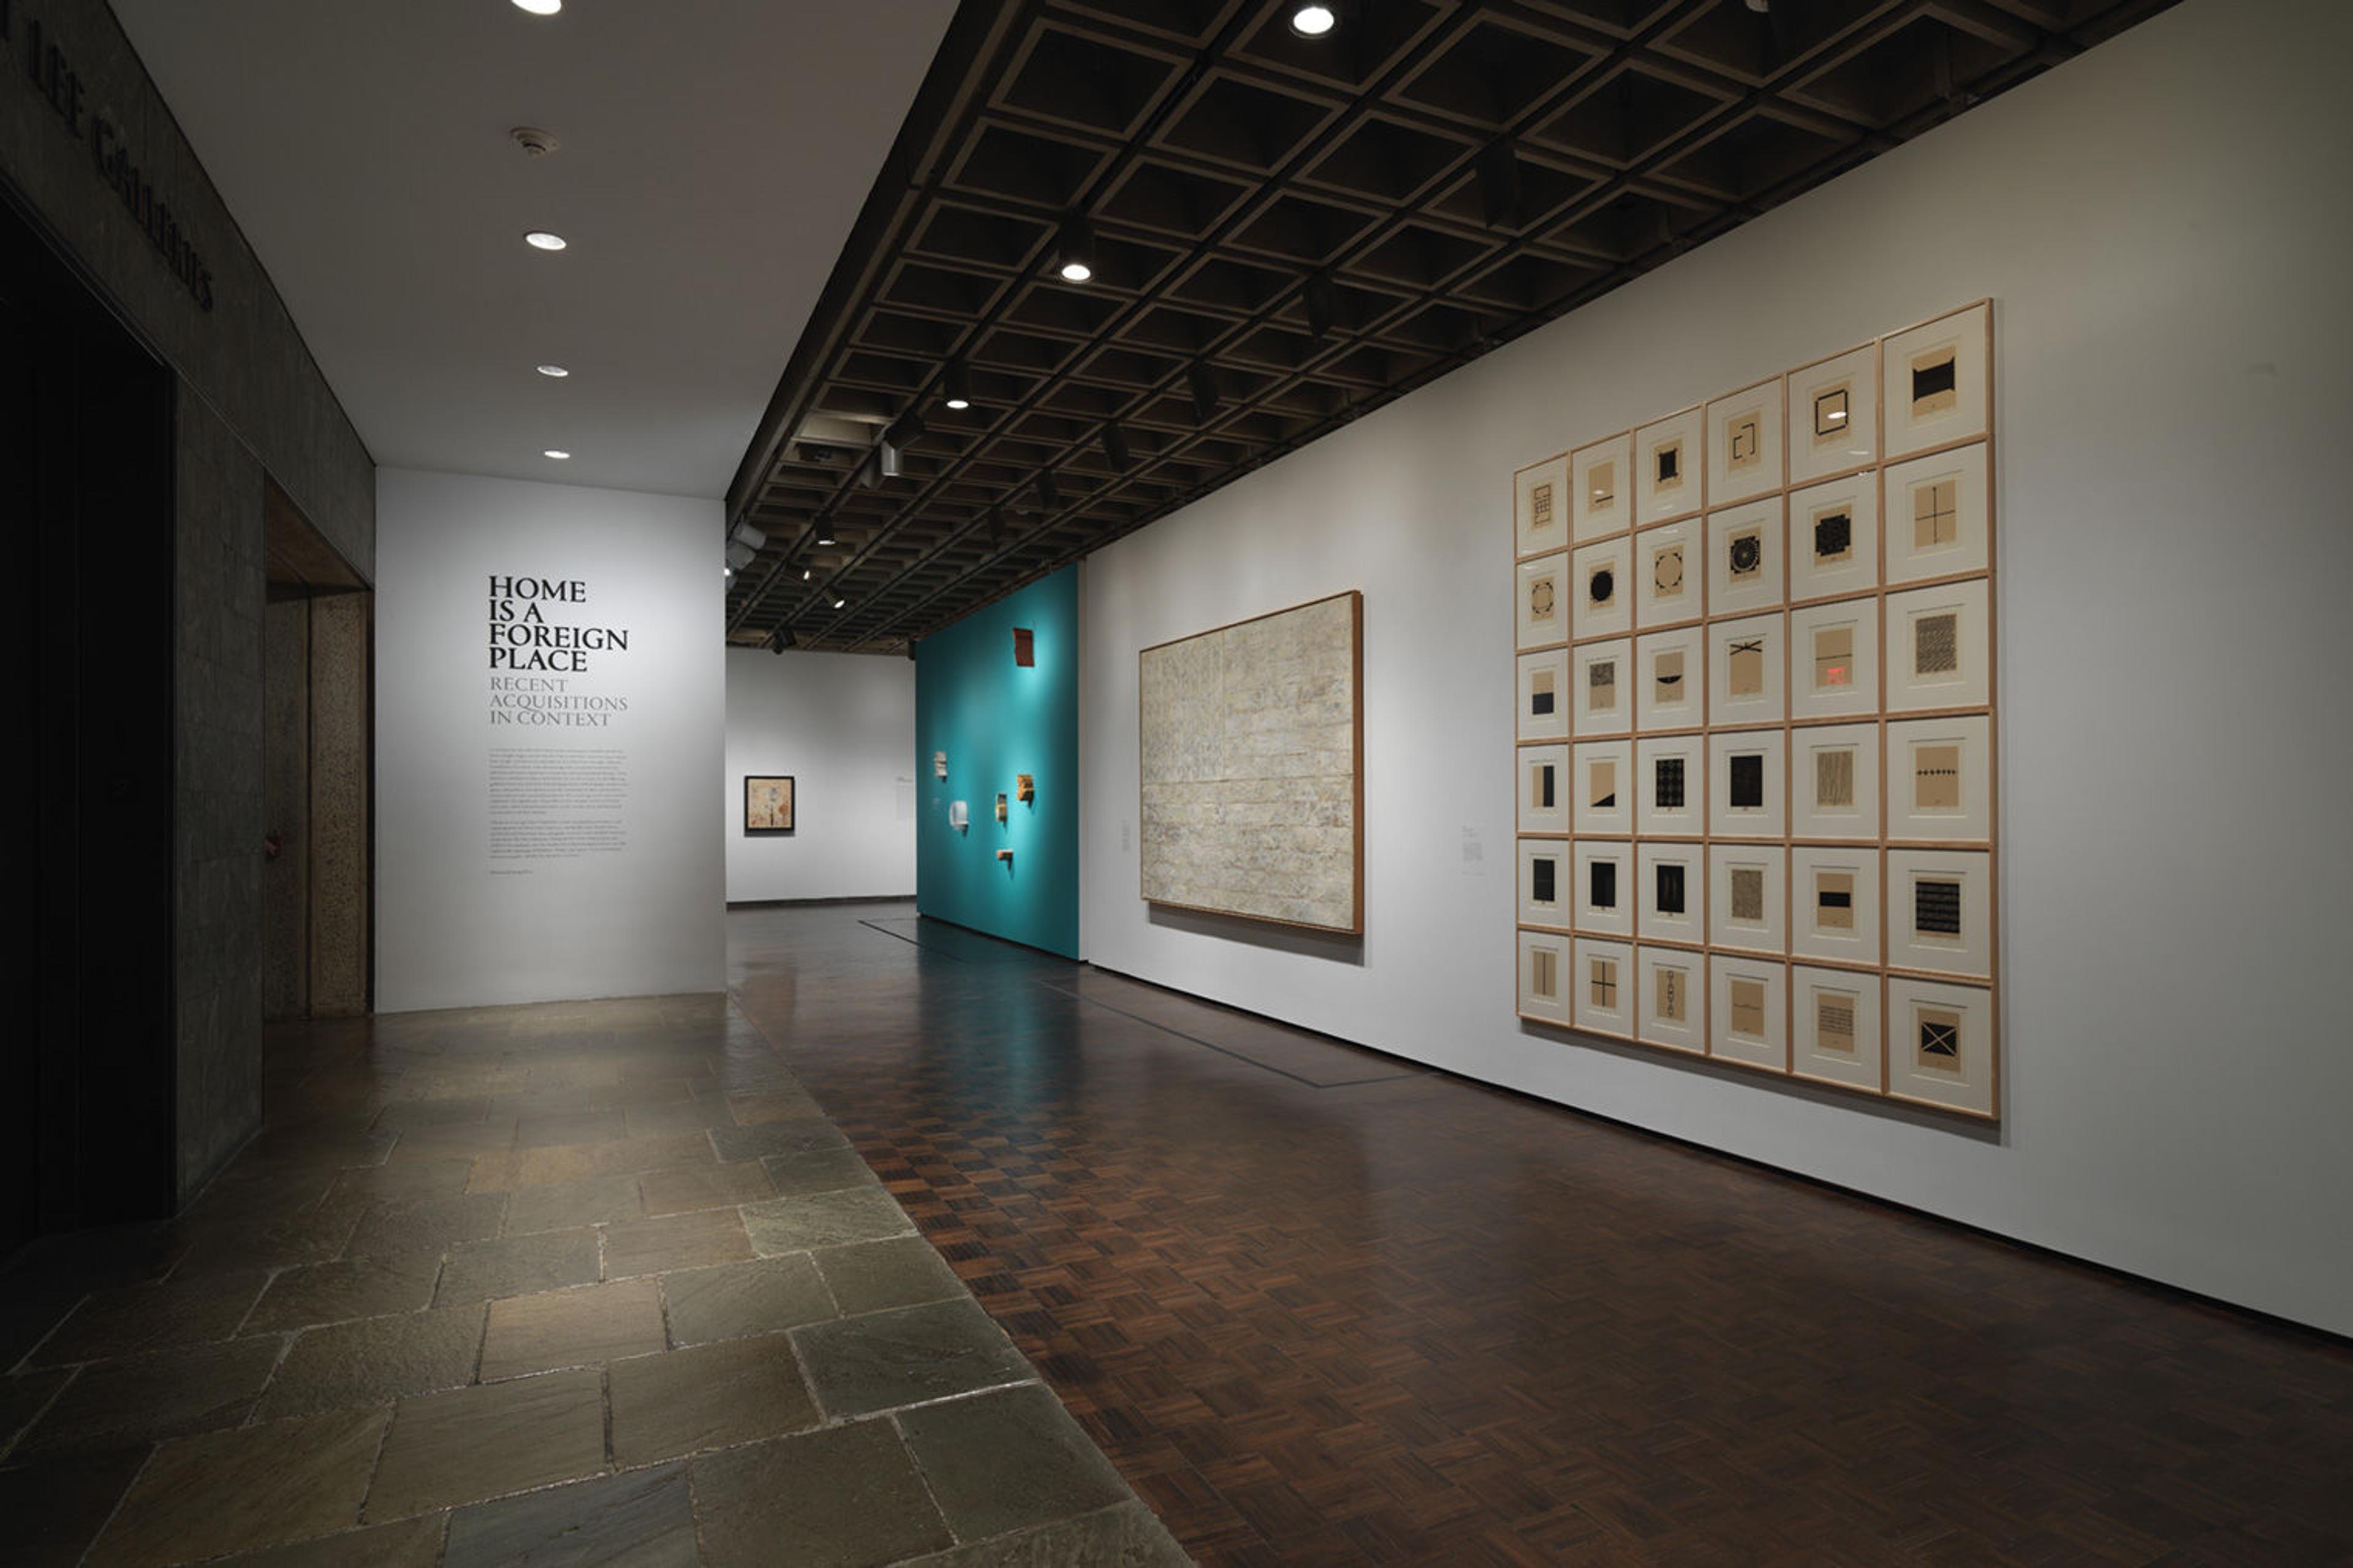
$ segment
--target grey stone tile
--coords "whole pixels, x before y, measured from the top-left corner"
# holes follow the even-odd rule
[[[622,1174],[516,1188],[507,1198],[504,1235],[512,1236],[592,1225],[628,1222],[640,1218],[644,1213],[637,1177]]]
[[[746,1127],[777,1121],[823,1119],[824,1111],[797,1084],[760,1090],[730,1092],[723,1098],[734,1124]]]
[[[805,1154],[772,1156],[762,1162],[776,1194],[793,1195],[880,1184],[871,1168],[854,1149],[836,1149]]]
[[[395,1161],[380,1166],[345,1170],[337,1173],[327,1194],[327,1201],[359,1200],[368,1205],[396,1200],[454,1196],[462,1193],[472,1164],[470,1156]]]
[[[733,1208],[691,1213],[610,1226],[605,1232],[604,1259],[607,1277],[616,1279],[751,1258],[754,1252],[742,1216]]]
[[[550,1114],[523,1114],[518,1121],[514,1146],[523,1149],[603,1142],[627,1136],[623,1112],[616,1110],[586,1110]]]
[[[1060,1520],[1128,1500],[1132,1495],[1118,1473],[1049,1389],[1035,1384],[903,1412],[897,1419],[945,1516],[959,1537],[970,1542]]]
[[[630,1106],[624,1111],[628,1134],[639,1137],[666,1133],[703,1131],[712,1127],[733,1125],[725,1102],[688,1098]]]
[[[703,1527],[704,1561],[712,1568],[771,1568],[779,1563],[867,1568],[946,1548],[952,1539],[910,1458],[888,1422],[871,1421],[698,1457],[691,1468],[695,1501]]]
[[[965,1297],[967,1289],[926,1237],[915,1236],[824,1248],[809,1254],[842,1315],[848,1316]]]
[[[879,1184],[866,1187],[779,1198],[746,1206],[740,1212],[755,1250],[765,1256],[913,1233],[914,1226],[903,1209]]]
[[[699,1563],[688,1476],[684,1467],[674,1465],[580,1482],[460,1510],[450,1518],[445,1568],[692,1568]]]
[[[286,1269],[273,1279],[241,1328],[244,1334],[274,1332],[421,1309],[430,1301],[438,1273],[438,1261],[404,1257],[389,1260],[358,1258]]]
[[[966,1299],[836,1321],[795,1331],[795,1341],[821,1403],[831,1416],[865,1415],[1021,1381],[1036,1375],[1028,1363],[981,1308]]]
[[[683,1346],[789,1329],[833,1318],[836,1307],[809,1257],[801,1253],[674,1272],[660,1276],[671,1343]]]
[[[292,1215],[201,1222],[191,1227],[192,1246],[172,1278],[185,1281],[199,1274],[289,1267],[330,1259],[341,1254],[357,1222],[359,1211],[347,1203],[334,1207],[306,1210]]]
[[[384,1405],[400,1397],[460,1386],[473,1381],[487,1309],[479,1303],[466,1306],[360,1321],[307,1331],[295,1341],[256,1409],[256,1417],[268,1420],[346,1406]]]
[[[252,1269],[97,1292],[86,1299],[27,1359],[35,1366],[111,1358],[168,1346],[225,1339],[236,1330],[262,1291],[268,1278],[265,1270]]]
[[[344,1531],[304,1542],[242,1553],[216,1562],[213,1568],[433,1568],[441,1561],[442,1542],[449,1516],[437,1512],[394,1523]]]
[[[237,1425],[244,1420],[269,1379],[285,1344],[275,1336],[171,1349],[87,1366],[22,1438],[16,1453],[16,1459],[118,1448]]]
[[[397,1199],[372,1205],[352,1235],[345,1249],[347,1256],[396,1260],[418,1268],[437,1263],[450,1247],[463,1242],[496,1237],[507,1204],[503,1194],[444,1194],[432,1196]]]
[[[909,1561],[902,1568],[1190,1568],[1191,1560],[1141,1502],[1127,1502],[1097,1511]]]
[[[759,1161],[747,1161],[730,1163],[715,1163],[646,1173],[638,1178],[647,1215],[657,1216],[732,1206],[769,1198],[776,1191]]]
[[[617,1463],[633,1466],[804,1430],[820,1424],[820,1414],[804,1381],[789,1336],[780,1333],[707,1344],[614,1363],[608,1370],[612,1411],[612,1447]]]
[[[661,1301],[655,1281],[648,1278],[493,1300],[490,1305],[478,1380],[486,1383],[566,1367],[583,1366],[663,1351],[666,1343]]]
[[[446,1306],[594,1282],[598,1277],[597,1233],[586,1227],[491,1240],[462,1243],[450,1248],[444,1263],[435,1304]]]
[[[751,1126],[721,1127],[711,1130],[710,1138],[722,1161],[731,1161],[808,1153],[849,1147],[848,1142],[828,1121],[797,1120],[765,1122]]]
[[[24,1373],[14,1376],[0,1377],[0,1458],[5,1458],[20,1435],[42,1414],[58,1393],[76,1373],[68,1367]]]
[[[143,1445],[109,1454],[83,1456],[0,1469],[0,1521],[5,1521],[7,1559],[15,1568],[68,1568],[80,1562],[152,1451]]]
[[[455,1506],[598,1473],[604,1467],[605,1430],[600,1373],[584,1369],[401,1400],[367,1499],[366,1521],[377,1522],[438,1508]]]
[[[326,1534],[356,1521],[389,1413],[380,1409],[339,1412],[180,1439],[160,1447],[136,1480],[87,1559],[90,1568],[153,1568]]]

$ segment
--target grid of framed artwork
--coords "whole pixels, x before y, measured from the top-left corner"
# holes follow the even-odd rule
[[[1514,475],[1518,1013],[1525,1019],[1989,1120],[1999,1115],[1996,841],[1992,303],[1986,300],[1526,468]]]

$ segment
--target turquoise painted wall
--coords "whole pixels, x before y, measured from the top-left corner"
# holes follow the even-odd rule
[[[1079,942],[1078,760],[1078,567],[1071,566],[919,641],[916,658],[917,830],[917,903],[922,913],[1076,959]],[[1015,627],[1034,632],[1035,665],[1015,665]],[[969,825],[962,832],[949,826],[950,802],[965,801]],[[1016,773],[1034,775],[1036,798],[1026,804],[1016,795]],[[999,792],[1008,796],[1008,822],[997,823],[994,804]],[[934,756],[946,752],[946,778],[936,777]],[[1013,850],[1010,865],[996,858],[999,849]]]

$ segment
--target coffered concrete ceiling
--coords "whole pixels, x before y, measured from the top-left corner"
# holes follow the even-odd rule
[[[723,494],[955,10],[953,0],[823,6],[766,0],[577,0],[543,19],[504,0],[113,0],[114,10],[290,309],[319,363],[378,463],[713,497]],[[514,126],[542,127],[561,144],[551,155],[529,157],[509,134]],[[522,243],[534,228],[563,234],[570,248],[550,255]],[[573,372],[560,382],[534,373],[545,362]]]

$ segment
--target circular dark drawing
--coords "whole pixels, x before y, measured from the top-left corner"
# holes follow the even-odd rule
[[[1756,534],[1745,534],[1734,539],[1730,543],[1729,563],[1732,573],[1736,575],[1744,575],[1756,572],[1761,564],[1761,541]]]
[[[1609,567],[1594,571],[1589,579],[1589,593],[1592,602],[1597,605],[1603,605],[1609,602],[1614,593],[1614,574]]]

